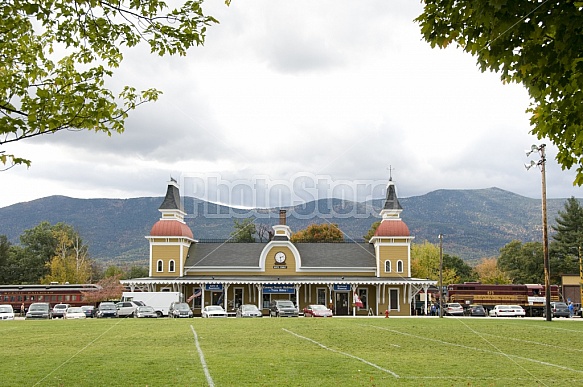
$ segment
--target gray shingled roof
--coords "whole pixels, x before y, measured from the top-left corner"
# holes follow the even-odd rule
[[[263,249],[267,243],[193,243],[189,250],[185,266],[222,266],[226,267],[233,266],[250,266],[257,267],[259,264],[259,258]]]
[[[295,246],[300,254],[303,267],[328,267],[335,268],[342,267],[346,268],[375,267],[376,263],[374,248],[371,244],[365,243],[296,243]],[[196,266],[220,266],[225,267],[234,266],[241,266],[258,267],[260,256],[267,243],[195,243],[190,246],[185,266],[189,267]]]
[[[295,245],[299,252],[301,257],[303,267],[375,267],[376,265],[374,246],[368,243],[296,243]]]
[[[179,210],[183,210],[181,203],[179,189],[175,185],[169,184],[168,186],[166,195],[163,202],[159,208],[161,210],[172,210],[176,209]]]

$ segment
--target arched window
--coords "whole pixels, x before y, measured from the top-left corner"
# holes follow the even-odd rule
[[[163,262],[162,260],[158,260],[157,263],[157,272],[162,272],[163,270]]]
[[[169,263],[169,272],[175,272],[175,262],[174,260],[170,260]]]
[[[385,272],[391,272],[391,261],[387,260],[386,262],[385,260]]]
[[[403,262],[404,261],[401,260],[397,261],[397,271],[398,273],[402,273],[403,271]]]

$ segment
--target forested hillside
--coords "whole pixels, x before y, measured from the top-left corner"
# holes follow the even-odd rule
[[[495,256],[503,245],[515,239],[525,241],[541,241],[541,200],[523,197],[497,188],[475,190],[439,190],[420,196],[399,199],[403,208],[402,217],[418,244],[426,240],[437,244],[437,234],[444,234],[444,250],[451,255],[457,255],[467,261],[473,261],[486,256]],[[63,222],[73,225],[89,246],[90,256],[97,260],[105,262],[146,262],[148,254],[148,242],[144,237],[149,234],[151,227],[161,217],[158,208],[164,198],[154,197],[123,199],[77,199],[60,196],[53,196],[0,208],[0,235],[6,235],[12,243],[17,243],[21,233],[45,220],[51,223]],[[305,228],[311,223],[329,222],[338,224],[346,235],[346,239],[361,239],[378,217],[384,199],[378,199],[364,203],[357,203],[335,199],[323,199],[288,209],[288,225],[294,230]],[[188,224],[197,239],[227,239],[233,228],[233,217],[257,217],[256,223],[263,223],[271,226],[278,222],[278,209],[268,210],[237,210],[187,197],[184,201]],[[566,199],[548,199],[548,224],[553,224],[558,211],[562,210]]]

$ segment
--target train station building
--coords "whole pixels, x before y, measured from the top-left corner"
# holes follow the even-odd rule
[[[255,304],[267,315],[270,302],[277,299],[290,299],[301,310],[309,304],[329,305],[336,315],[354,316],[365,315],[384,315],[388,309],[390,315],[407,316],[412,314],[412,304],[418,294],[426,294],[429,287],[437,285],[435,280],[411,278],[411,243],[413,239],[407,226],[400,216],[402,211],[393,181],[388,182],[384,206],[380,213],[381,222],[373,237],[367,243],[295,243],[291,241],[293,231],[286,223],[286,210],[280,210],[278,224],[274,225],[270,241],[250,243],[206,243],[198,240],[184,220],[186,214],[181,204],[178,184],[173,180],[168,183],[166,195],[159,209],[161,216],[154,224],[147,238],[150,246],[148,277],[123,280],[121,283],[135,291],[170,291],[183,293],[197,316],[206,305],[219,304],[232,313],[239,304]]]

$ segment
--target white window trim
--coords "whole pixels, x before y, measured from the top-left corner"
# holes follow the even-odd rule
[[[390,260],[385,260],[384,266],[385,272],[385,273],[389,273],[392,272],[392,265]],[[387,263],[388,265],[389,270],[387,270]]]
[[[404,269],[404,265],[402,260],[398,260],[397,263],[397,272],[399,273],[403,273]]]
[[[175,260],[170,260],[169,263],[169,272],[174,272],[176,271],[176,267]]]
[[[163,272],[163,261],[161,260],[157,260],[156,269],[157,272]]]

